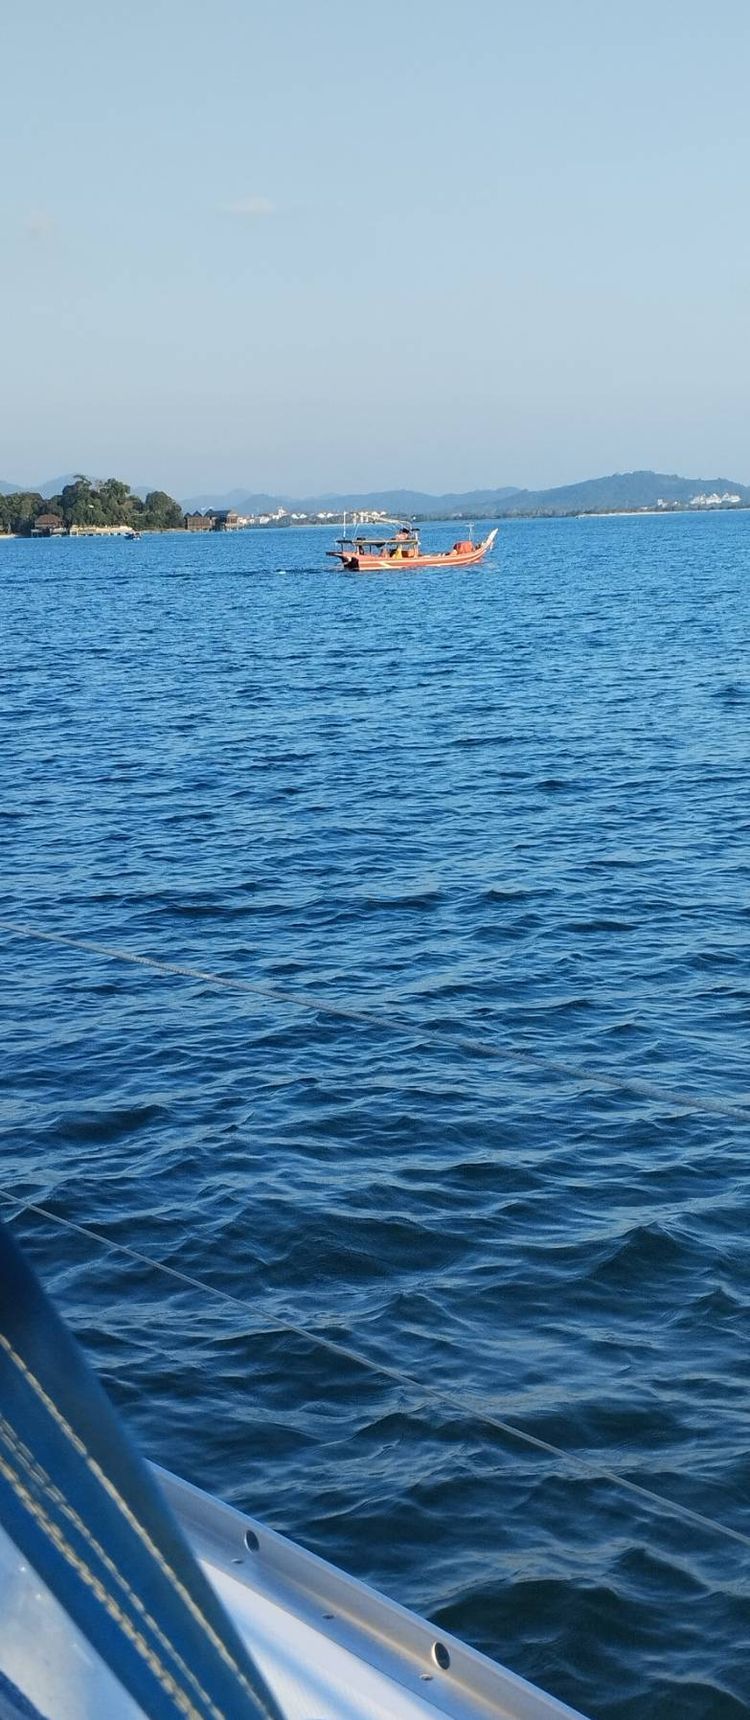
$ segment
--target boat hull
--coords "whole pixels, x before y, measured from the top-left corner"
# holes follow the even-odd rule
[[[441,568],[470,567],[482,561],[491,548],[497,535],[497,527],[490,532],[485,540],[468,550],[452,550],[430,554],[420,553],[416,555],[390,555],[351,554],[333,550],[326,553],[339,560],[343,568],[348,571],[415,571],[427,568]]]

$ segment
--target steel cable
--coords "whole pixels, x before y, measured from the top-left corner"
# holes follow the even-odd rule
[[[89,1227],[62,1217],[39,1203],[28,1201],[13,1216],[13,1223],[29,1211],[56,1225],[163,1274],[182,1285],[233,1306],[261,1321],[265,1331],[290,1334],[322,1348],[332,1355],[388,1380],[429,1403],[454,1411],[577,1470],[587,1480],[604,1481],[664,1513],[670,1514],[700,1529],[727,1538],[750,1550],[750,1536],[626,1477],[575,1452],[570,1452],[488,1411],[479,1401],[468,1395],[423,1383],[403,1369],[370,1357],[349,1345],[293,1320],[272,1318],[235,1294],[105,1236]],[[18,1206],[20,1197],[0,1187],[0,1200]]]
[[[697,1095],[666,1088],[642,1077],[621,1076],[548,1057],[515,1045],[500,1045],[429,1024],[424,1027],[393,1013],[385,1015],[340,1003],[306,991],[292,991],[261,980],[247,980],[217,973],[188,964],[171,962],[57,932],[49,932],[22,923],[0,920],[0,930],[12,935],[85,952],[102,959],[136,966],[165,975],[187,978],[240,993],[261,996],[290,1007],[305,1009],[380,1030],[413,1037],[424,1032],[431,1039],[444,1040],[468,1053],[490,1059],[517,1062],[544,1073],[567,1077],[584,1084],[627,1093],[670,1107],[698,1113],[714,1114],[750,1125],[750,1103],[739,1097],[724,1099],[718,1096]]]

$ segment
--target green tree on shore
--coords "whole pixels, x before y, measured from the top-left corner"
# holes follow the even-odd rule
[[[183,512],[180,504],[162,490],[147,494],[142,517],[146,529],[173,529],[183,525]]]
[[[59,494],[47,499],[35,492],[20,492],[0,497],[0,533],[30,534],[37,519],[44,515],[55,515],[67,531],[72,527],[127,525],[138,531],[175,529],[183,525],[183,512],[179,503],[163,491],[149,492],[144,503],[123,481],[113,478],[95,482],[79,473]]]
[[[30,531],[34,520],[48,506],[39,494],[32,492],[20,492],[7,496],[0,496],[0,529],[4,532],[19,532]]]

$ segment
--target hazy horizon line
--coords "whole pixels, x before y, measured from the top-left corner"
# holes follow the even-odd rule
[[[433,497],[470,495],[476,493],[542,493],[576,487],[581,484],[634,476],[647,476],[675,479],[685,482],[735,482],[747,488],[745,479],[727,477],[726,473],[694,474],[643,466],[631,466],[551,483],[473,483],[460,488],[455,486],[429,490],[420,484],[402,481],[340,486],[328,485],[317,490],[293,489],[288,485],[276,488],[245,480],[186,484],[169,490],[178,499],[184,495],[213,494],[229,495],[239,492],[282,500],[304,501],[351,495],[363,496],[387,493],[413,493]],[[101,483],[117,475],[111,472],[92,474],[79,465],[62,474],[42,479],[35,483],[11,481],[7,478],[0,478],[0,487],[13,493],[39,493],[70,482],[79,476],[85,476],[93,483]],[[134,482],[117,477],[134,492],[168,488],[167,484],[158,481]]]

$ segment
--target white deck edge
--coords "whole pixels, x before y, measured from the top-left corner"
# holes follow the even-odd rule
[[[585,1717],[499,1664],[274,1531],[161,1468],[153,1466],[168,1503],[204,1567],[221,1574],[223,1599],[230,1605],[233,1585],[245,1616],[253,1592],[263,1604],[269,1600],[318,1634],[322,1641],[349,1652],[412,1697],[454,1720],[577,1720]],[[434,1650],[438,1642],[451,1658],[447,1671],[437,1663]]]

